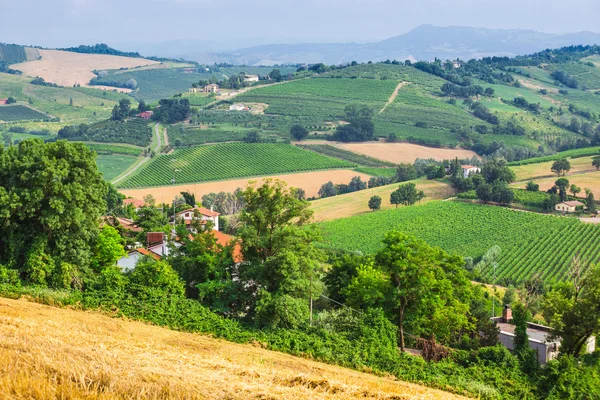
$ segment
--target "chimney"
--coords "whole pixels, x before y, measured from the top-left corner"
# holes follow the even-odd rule
[[[510,307],[510,305],[505,305],[503,310],[502,317],[502,321],[505,323],[509,323],[512,318],[512,311]]]
[[[210,211],[213,212],[214,211],[214,207],[212,204],[210,207]]]

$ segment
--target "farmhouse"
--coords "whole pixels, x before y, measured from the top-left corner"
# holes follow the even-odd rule
[[[8,103],[8,98],[4,98],[0,99],[0,105],[7,105]]]
[[[257,82],[259,81],[259,76],[257,75],[250,75],[246,74],[245,76],[244,74],[244,82],[248,83]]]
[[[573,213],[584,207],[584,204],[578,201],[567,201],[558,204],[555,206],[555,210],[558,211],[566,213]]]
[[[192,87],[188,89],[189,94],[190,93],[194,93],[201,92],[204,90],[202,88],[196,87]]]
[[[552,329],[545,326],[531,323],[527,323],[527,334],[529,338],[529,347],[537,352],[537,359],[540,364],[544,365],[557,357],[560,345],[561,338],[552,338]],[[511,324],[512,316],[512,311],[507,304],[504,308],[502,317],[496,317],[492,318],[496,325],[500,329],[499,338],[499,343],[511,351],[514,351],[515,325]],[[595,351],[595,337],[591,337],[587,342],[586,352],[591,353]]]
[[[478,173],[482,170],[478,167],[470,165],[462,165],[463,176],[464,178],[468,178],[470,175]]]
[[[234,104],[229,107],[229,110],[232,111],[244,111],[249,110],[244,104],[238,103],[239,104]]]
[[[200,221],[201,224],[205,224],[207,220],[213,223],[214,230],[219,231],[219,217],[220,213],[216,212],[211,209],[207,209],[202,207],[196,207],[186,210],[184,210],[176,214],[176,220],[180,220],[184,222],[187,226],[191,225],[192,221]]]
[[[195,73],[196,71],[196,69],[194,68],[185,68],[181,71],[183,71],[183,73],[192,74],[190,73]]]
[[[136,199],[130,198],[128,199],[124,199],[123,202],[123,206],[126,207],[130,205],[132,205],[135,209],[137,211],[141,208],[145,206],[146,204],[144,201]]]
[[[215,84],[211,84],[204,86],[203,91],[203,92],[208,93],[218,93],[219,91],[219,85]]]
[[[153,112],[154,111],[144,111],[138,114],[139,119],[140,118],[145,119],[143,120],[148,120],[152,118]]]

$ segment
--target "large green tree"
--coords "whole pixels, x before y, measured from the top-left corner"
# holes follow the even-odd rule
[[[39,270],[44,270],[43,277],[38,283],[48,283],[51,276],[65,262],[82,269],[89,265],[91,250],[98,232],[98,219],[106,209],[105,196],[108,190],[95,162],[95,153],[83,144],[60,141],[48,144],[38,139],[23,140],[19,145],[0,149],[0,246],[0,262],[21,270],[22,278],[27,280]]]

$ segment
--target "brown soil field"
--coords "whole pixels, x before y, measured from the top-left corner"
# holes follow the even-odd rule
[[[42,58],[41,60],[30,61],[13,65],[12,68],[22,71],[26,75],[35,77],[39,76],[49,82],[64,86],[72,86],[76,84],[87,86],[90,80],[95,77],[93,70],[100,70],[126,68],[131,68],[145,65],[158,64],[158,62],[139,58],[124,57],[118,56],[94,54],[85,54],[55,50],[38,50]]]
[[[391,193],[397,189],[399,185],[399,183],[384,186],[318,200],[311,202],[311,207],[314,211],[315,220],[318,222],[335,219],[343,218],[372,211],[368,208],[368,201],[372,196],[377,195],[382,198],[381,209],[388,209],[396,207],[389,202]],[[427,197],[422,202],[447,198],[454,195],[454,191],[449,184],[433,180],[420,179],[413,181],[419,190],[423,190]]]
[[[157,202],[170,201],[182,191],[188,191],[195,194],[198,200],[204,195],[213,192],[233,192],[237,187],[245,188],[249,181],[261,181],[267,178],[274,178],[287,182],[288,186],[304,189],[307,197],[317,196],[318,191],[322,185],[330,180],[337,184],[342,183],[348,183],[355,176],[359,176],[366,182],[371,176],[351,170],[327,170],[325,171],[317,171],[302,173],[279,175],[268,177],[260,177],[202,183],[137,189],[124,189],[119,191],[127,196],[142,200],[145,195],[151,194],[155,198]]]
[[[383,160],[395,163],[400,163],[405,162],[412,163],[418,158],[442,160],[447,159],[453,159],[457,157],[460,159],[467,158],[471,158],[477,154],[472,151],[458,148],[458,149],[435,148],[406,143],[399,143],[370,142],[366,143],[337,143],[336,146],[340,148]]]
[[[0,299],[0,371],[0,398],[7,399],[333,399],[453,399],[459,396],[386,377],[381,377],[291,356],[249,345],[235,344],[201,335],[178,332],[137,322],[111,318],[102,314],[50,307],[22,300]]]

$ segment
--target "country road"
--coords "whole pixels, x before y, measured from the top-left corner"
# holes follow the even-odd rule
[[[116,178],[110,183],[116,184],[129,176],[135,172],[143,165],[151,159],[150,154],[146,156],[142,156],[127,170],[122,174]],[[150,145],[151,145],[151,149],[157,155],[162,146],[162,140],[160,130],[160,124],[156,123],[154,127],[154,131],[153,140]],[[156,140],[156,146],[152,147],[152,146]],[[165,129],[165,137],[166,135],[166,127]]]

